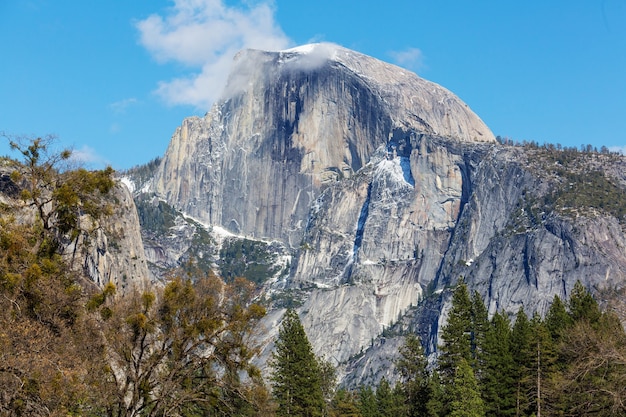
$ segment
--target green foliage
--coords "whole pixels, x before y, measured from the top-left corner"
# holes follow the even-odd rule
[[[312,348],[297,314],[294,310],[288,309],[284,316],[275,345],[275,351],[272,356],[271,363],[273,370],[271,377],[274,398],[278,406],[277,414],[287,416],[323,416],[325,405],[322,387],[322,381],[319,363],[313,352]]]
[[[450,396],[451,400],[449,417],[480,417],[485,415],[484,405],[480,395],[478,384],[470,365],[463,357],[459,362],[455,374],[453,382],[450,388]]]
[[[268,401],[263,394],[264,386],[257,368],[249,363],[257,348],[249,343],[250,335],[265,312],[263,308],[251,302],[254,292],[253,284],[242,280],[227,284],[211,274],[198,277],[174,277],[160,292],[136,292],[110,304],[113,314],[100,325],[107,342],[108,371],[103,376],[107,382],[105,403],[110,413],[117,415],[192,415],[196,413],[202,415],[224,414],[236,409],[238,413],[257,412]],[[245,374],[246,381],[240,377]]]
[[[557,342],[561,340],[565,333],[571,326],[573,322],[570,314],[569,314],[565,305],[557,295],[555,295],[553,301],[545,318],[545,324],[553,340]]]
[[[548,182],[549,190],[537,200],[535,205],[543,211],[549,212],[554,211],[564,214],[575,215],[579,213],[591,214],[595,211],[609,214],[617,218],[621,222],[626,221],[626,207],[623,203],[626,199],[626,190],[616,179],[611,177],[606,168],[610,166],[615,166],[621,156],[607,152],[597,152],[587,146],[581,152],[575,148],[563,148],[546,145],[540,148],[536,147],[529,150],[528,157],[529,166],[535,173]]]
[[[392,389],[388,381],[384,377],[377,387],[375,395],[377,415],[379,417],[400,417],[406,415],[405,399],[402,391],[399,386],[398,389]]]
[[[599,171],[589,171],[582,173],[576,173],[564,170],[560,172],[564,179],[564,184],[545,197],[544,202],[549,206],[565,211],[582,207],[596,209],[612,215],[622,222],[626,221],[626,206],[623,204],[626,199],[626,190],[609,180],[603,172]]]
[[[407,335],[404,345],[399,349],[400,356],[396,363],[396,367],[401,376],[403,395],[406,400],[407,410],[407,415],[413,417],[424,416],[427,412],[426,406],[430,398],[429,385],[429,377],[427,369],[427,361],[419,338],[414,335]]]
[[[584,287],[580,281],[577,281],[574,286],[569,302],[569,311],[571,316],[574,321],[587,321],[591,323],[595,323],[599,320],[601,313],[598,305],[589,292]]]
[[[141,228],[157,234],[164,234],[168,232],[171,227],[175,226],[175,220],[178,214],[171,206],[153,196],[146,194],[140,194],[135,200]]]
[[[450,383],[452,379],[459,362],[463,359],[468,363],[472,363],[472,302],[470,299],[466,284],[461,280],[454,290],[452,298],[452,304],[446,325],[442,328],[441,337],[444,343],[440,348],[440,355],[438,359],[438,370],[442,378],[444,384]]]
[[[332,400],[329,412],[330,417],[361,417],[362,415],[359,409],[359,402],[356,394],[345,389],[338,389]]]
[[[276,256],[272,253],[268,244],[263,242],[246,239],[234,238],[230,238],[225,241],[220,252],[220,270],[221,274],[226,280],[230,280],[236,277],[244,277],[249,280],[260,285],[277,272],[279,267],[276,266]]]
[[[115,285],[107,284],[98,292],[89,280],[65,261],[62,252],[64,246],[99,227],[98,220],[110,214],[113,203],[108,195],[113,185],[112,170],[92,171],[62,167],[70,152],[49,153],[48,141],[37,139],[26,145],[11,143],[24,160],[7,162],[13,170],[12,179],[22,191],[14,194],[14,200],[0,207],[0,415],[62,416],[243,415],[272,415],[271,402],[258,370],[249,362],[259,349],[250,342],[265,309],[251,301],[256,294],[254,285],[241,278],[227,284],[215,276],[174,276],[165,288],[116,294]],[[25,218],[34,221],[27,223],[17,221]]]
[[[361,386],[358,393],[359,403],[360,412],[363,417],[378,417],[378,408],[377,404],[376,395],[370,386]]]

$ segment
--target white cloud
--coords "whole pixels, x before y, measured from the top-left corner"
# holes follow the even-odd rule
[[[97,154],[97,152],[92,148],[88,146],[84,145],[79,149],[73,149],[70,160],[74,163],[78,165],[85,166],[95,166],[104,167],[110,165],[110,161]]]
[[[622,155],[626,155],[626,145],[622,146],[614,146],[608,147],[609,151],[614,152],[618,152],[622,154]]]
[[[136,98],[132,97],[133,98],[127,98],[110,104],[109,107],[112,110],[116,113],[121,113],[125,112],[127,108],[139,102]]]
[[[402,51],[393,51],[389,52],[389,54],[397,65],[401,66],[414,71],[417,71],[423,68],[424,64],[424,55],[420,49],[411,47],[406,49]]]
[[[268,50],[280,50],[289,46],[291,42],[274,20],[274,10],[273,3],[269,1],[257,2],[248,6],[228,6],[221,0],[175,0],[174,5],[164,16],[154,14],[143,20],[138,22],[136,26],[140,33],[140,43],[160,62],[174,62],[182,64],[197,71],[184,77],[160,82],[156,92],[169,104],[189,104],[205,110],[216,100],[225,84],[234,55],[241,49],[250,48]]]

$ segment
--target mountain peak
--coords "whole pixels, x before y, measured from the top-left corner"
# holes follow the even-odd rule
[[[467,142],[496,142],[493,133],[471,109],[453,93],[438,84],[429,81],[408,70],[332,43],[313,43],[275,52],[248,49],[237,54],[228,82],[222,97],[226,100],[245,92],[252,94],[252,89],[264,89],[280,80],[301,78],[295,84],[303,84],[301,79],[331,67],[336,78],[351,77],[373,94],[391,118],[395,127],[414,130]]]

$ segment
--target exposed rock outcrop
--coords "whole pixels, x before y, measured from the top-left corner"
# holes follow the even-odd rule
[[[544,312],[555,294],[566,298],[577,279],[594,291],[623,288],[626,277],[626,241],[624,216],[591,198],[572,204],[572,181],[587,181],[579,172],[592,169],[603,190],[626,202],[625,158],[612,155],[562,158],[564,151],[499,145],[481,120],[452,93],[405,70],[333,45],[312,45],[282,52],[243,51],[237,58],[223,97],[204,118],[189,118],[178,128],[156,173],[151,191],[184,214],[250,239],[280,240],[293,251],[289,273],[265,282],[264,288],[275,307],[265,324],[271,329],[284,305],[297,305],[315,352],[344,367],[343,380],[351,385],[370,381],[389,367],[388,350],[400,343],[391,336],[379,337],[390,328],[419,332],[429,353],[435,349],[449,303],[449,290],[460,276],[483,297],[491,313],[497,310],[515,313],[522,305],[529,313]]]
[[[111,200],[115,202],[113,214],[102,219],[100,227],[90,234],[82,234],[78,242],[78,248],[75,252],[73,246],[66,248],[67,253],[74,253],[72,263],[76,268],[80,264],[86,275],[98,285],[102,286],[109,282],[115,284],[118,291],[124,292],[134,288],[141,290],[147,288],[151,285],[147,262],[145,255],[139,222],[132,196],[127,187],[118,182],[111,192]]]

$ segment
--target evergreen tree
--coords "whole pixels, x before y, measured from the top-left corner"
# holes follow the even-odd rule
[[[404,344],[400,349],[400,358],[396,361],[396,366],[402,378],[403,383],[402,387],[407,404],[408,411],[408,415],[412,417],[425,416],[427,412],[426,405],[429,399],[429,389],[428,385],[429,379],[427,368],[427,363],[420,340],[417,336],[412,334],[407,336]]]
[[[362,386],[359,391],[358,397],[359,401],[358,403],[361,414],[364,417],[378,417],[378,408],[376,399],[376,395],[370,386]]]
[[[472,304],[465,282],[460,281],[453,292],[452,303],[446,325],[442,328],[441,337],[444,343],[439,347],[440,353],[438,360],[438,376],[442,385],[440,390],[433,391],[434,398],[429,407],[437,410],[438,416],[447,416],[450,411],[450,405],[453,399],[451,388],[454,383],[457,369],[462,361],[468,364],[473,363],[472,352],[472,331],[473,327]]]
[[[569,308],[570,314],[574,322],[578,322],[582,320],[586,320],[590,323],[595,323],[599,321],[601,314],[598,304],[593,298],[589,291],[585,289],[581,282],[577,281],[574,286],[569,301]]]
[[[448,317],[446,325],[442,329],[441,337],[444,343],[440,348],[440,355],[438,359],[438,367],[443,384],[448,385],[452,380],[454,376],[455,370],[463,358],[468,364],[472,362],[471,344],[472,326],[472,303],[469,296],[466,284],[460,280],[453,293],[452,304]]]
[[[273,368],[273,372],[271,376],[274,397],[279,407],[276,413],[280,416],[304,416],[309,417],[322,416],[325,406],[322,389],[321,374],[318,361],[313,352],[312,348],[297,314],[293,309],[289,309],[286,313],[280,328],[275,351],[272,356],[271,364]]]
[[[530,389],[529,386],[532,382],[528,376],[530,372],[529,367],[531,360],[532,352],[531,339],[531,327],[527,315],[521,307],[516,316],[516,319],[512,331],[511,338],[512,342],[511,347],[515,367],[514,371],[516,383],[515,401],[516,417],[529,414],[527,412],[530,406],[527,393]]]
[[[530,395],[529,400],[532,411],[539,417],[542,413],[549,414],[547,411],[555,412],[558,407],[558,402],[554,383],[555,379],[557,354],[556,347],[545,324],[536,312],[530,324],[531,329],[529,346],[531,347],[529,358],[530,360],[527,367],[527,374],[523,377],[528,380],[529,392]]]
[[[344,389],[338,389],[336,392],[331,403],[330,412],[330,417],[362,417],[362,415],[359,408],[357,399],[353,393]]]
[[[465,359],[461,359],[457,367],[450,391],[450,396],[451,400],[449,417],[481,417],[485,415],[484,405],[480,393],[477,381],[470,365]]]
[[[479,372],[482,367],[482,357],[485,339],[489,326],[488,313],[487,309],[480,294],[475,290],[472,296],[471,323],[471,346],[473,365],[477,375],[480,378]]]
[[[378,386],[376,392],[376,402],[377,416],[384,417],[401,417],[406,415],[406,409],[404,403],[404,396],[399,385],[392,389],[388,381],[383,377]]]
[[[433,417],[437,417],[446,415],[446,401],[444,389],[437,371],[434,371],[429,379],[428,385],[429,399],[426,405],[428,411],[426,415]]]
[[[376,390],[376,401],[377,415],[383,417],[391,417],[392,415],[390,413],[394,405],[393,402],[394,401],[391,387],[387,380],[383,377],[378,386]]]
[[[553,340],[556,342],[560,341],[564,333],[574,323],[564,304],[558,295],[555,295],[552,303],[545,318],[545,324]]]
[[[515,365],[511,349],[511,335],[510,320],[504,314],[496,313],[493,317],[485,341],[482,387],[486,413],[487,416],[515,416],[515,394],[516,390]]]

